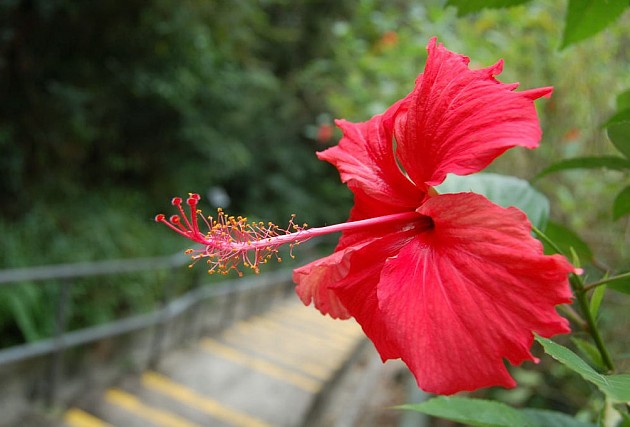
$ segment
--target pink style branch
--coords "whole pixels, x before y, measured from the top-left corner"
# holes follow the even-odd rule
[[[532,226],[524,213],[514,207],[503,208],[476,193],[439,194],[434,188],[445,180],[447,174],[466,175],[480,171],[505,151],[516,146],[536,149],[542,136],[534,100],[551,95],[550,87],[515,92],[518,84],[505,84],[494,78],[502,72],[502,60],[487,68],[470,70],[468,58],[450,51],[433,39],[428,43],[428,57],[424,72],[417,77],[413,91],[383,112],[360,124],[338,119],[337,123],[344,135],[338,145],[316,154],[338,168],[341,179],[354,194],[354,204],[347,223],[309,229],[290,220],[286,230],[271,224],[253,223],[218,212],[217,218],[205,219],[197,207],[198,195],[188,197],[189,215],[183,210],[181,198],[172,201],[180,212],[168,220],[161,214],[156,219],[203,248],[189,251],[194,260],[207,259],[210,272],[238,271],[239,264],[259,271],[259,266],[275,255],[280,245],[294,246],[307,239],[334,232],[342,233],[334,253],[293,271],[297,294],[306,305],[312,304],[324,314],[343,319],[355,317],[384,360],[401,358],[413,373],[420,388],[430,393],[447,394],[493,386],[514,387],[515,382],[504,365],[504,359],[516,366],[527,360],[537,362],[530,350],[535,334],[546,337],[570,332],[568,322],[556,313],[556,306],[572,302],[568,276],[575,268],[561,255],[544,255],[542,244],[531,236]],[[198,218],[202,218],[204,231],[200,231]]]

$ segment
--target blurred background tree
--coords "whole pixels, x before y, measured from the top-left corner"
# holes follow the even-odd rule
[[[234,211],[246,211],[255,205],[257,213],[279,221],[298,208],[311,222],[329,218],[336,210],[324,185],[335,175],[314,158],[315,142],[304,137],[304,128],[324,107],[324,99],[314,96],[304,100],[302,89],[294,84],[294,77],[312,58],[329,53],[324,24],[348,10],[341,1],[288,2],[156,1],[115,2],[35,1],[3,1],[0,55],[0,90],[4,99],[0,106],[0,159],[3,178],[0,185],[1,215],[6,220],[24,222],[33,211],[55,217],[54,238],[69,233],[88,216],[96,234],[111,213],[133,207],[125,215],[146,220],[172,195],[188,190],[205,194],[210,187],[222,187],[231,200]],[[2,256],[3,265],[32,264],[8,249]],[[46,253],[51,241],[41,234],[36,246]],[[116,255],[105,250],[92,256]],[[83,205],[92,212],[80,212]]]
[[[253,214],[283,225],[295,211],[301,220],[313,223],[344,220],[352,197],[339,190],[337,173],[313,155],[322,146],[305,131],[326,108],[324,98],[297,85],[298,76],[311,60],[332,54],[327,24],[349,13],[348,1],[240,1],[176,0],[79,2],[71,0],[1,0],[0,7],[0,267],[5,268],[109,258],[150,256],[175,253],[183,244],[151,219],[156,213],[168,210],[170,197],[190,191],[201,193],[210,204],[223,205],[233,214]],[[0,333],[6,342],[37,339],[50,334],[50,290],[36,285],[0,289]],[[76,291],[74,299],[85,312],[73,314],[72,326],[103,321],[125,311],[148,310],[156,299],[138,297],[138,287],[103,287]]]

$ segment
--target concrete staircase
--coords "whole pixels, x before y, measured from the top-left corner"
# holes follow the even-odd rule
[[[204,337],[195,345],[166,356],[156,371],[150,371],[126,379],[117,386],[95,396],[87,394],[83,402],[65,412],[62,425],[66,427],[215,427],[291,427],[303,425],[320,397],[335,379],[355,353],[365,338],[355,321],[339,321],[323,316],[311,307],[304,307],[295,297],[274,307],[264,314],[235,323],[218,336]]]

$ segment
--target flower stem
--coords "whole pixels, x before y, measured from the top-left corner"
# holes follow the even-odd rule
[[[602,358],[602,360],[606,367],[611,372],[615,370],[614,363],[605,345],[595,319],[590,309],[586,293],[586,290],[581,277],[575,274],[571,274],[570,281],[580,308],[588,325],[588,331],[592,338]]]
[[[609,353],[603,340],[595,319],[589,307],[589,303],[587,297],[587,292],[593,285],[585,286],[581,276],[575,273],[571,273],[569,280],[574,293],[587,326],[587,331],[591,336],[602,358],[602,360],[608,370],[615,371],[614,363]],[[538,236],[558,253],[566,256],[552,240],[536,227],[532,226],[532,229]]]
[[[609,277],[596,281],[584,286],[584,291],[587,292],[597,287],[608,283],[613,281],[622,279],[626,278],[630,278],[630,272],[626,272],[618,275]]]
[[[581,317],[579,313],[575,311],[571,305],[566,304],[558,306],[558,310],[560,311],[567,317],[576,324],[583,330],[587,332],[589,331],[589,327],[587,322]]]
[[[532,226],[532,231],[555,251],[560,254],[562,254],[566,256],[560,248],[547,236],[539,229],[533,225]]]

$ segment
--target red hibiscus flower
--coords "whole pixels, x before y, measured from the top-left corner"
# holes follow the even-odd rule
[[[537,147],[541,134],[533,101],[552,92],[550,87],[514,93],[517,84],[503,84],[494,78],[502,70],[502,62],[481,70],[469,70],[468,58],[449,51],[431,39],[425,71],[418,78],[413,92],[381,114],[364,123],[336,122],[345,135],[338,145],[318,154],[338,168],[341,178],[356,195],[349,221],[413,211],[420,215],[416,220],[365,230],[344,232],[334,253],[294,271],[297,292],[305,304],[312,302],[321,311],[337,318],[355,317],[384,359],[401,358],[414,374],[421,389],[443,395],[495,385],[514,387],[515,383],[504,366],[503,358],[516,365],[525,360],[535,360],[530,351],[534,332],[546,337],[569,331],[568,323],[555,312],[555,305],[570,302],[571,294],[566,276],[574,269],[562,256],[544,256],[541,244],[530,235],[531,227],[524,213],[514,208],[502,208],[473,193],[435,195],[432,187],[442,183],[448,173],[463,175],[480,171],[504,151],[514,146]]]
[[[541,244],[531,236],[531,226],[524,213],[515,208],[503,208],[474,193],[439,194],[432,188],[444,181],[447,173],[465,175],[480,171],[504,151],[514,146],[537,147],[541,134],[533,100],[551,94],[551,87],[515,92],[517,84],[504,84],[495,79],[502,69],[502,62],[481,70],[469,70],[468,58],[449,51],[432,39],[427,47],[429,53],[424,73],[418,77],[413,91],[382,114],[362,123],[336,121],[344,135],[339,144],[317,155],[335,166],[354,195],[355,203],[347,223],[305,230],[291,221],[287,230],[222,214],[206,221],[209,231],[203,234],[198,227],[197,195],[189,196],[190,219],[183,210],[179,197],[172,201],[181,212],[168,220],[161,214],[156,219],[204,247],[193,252],[194,259],[206,258],[211,272],[232,270],[242,263],[256,270],[284,244],[295,244],[321,234],[342,231],[335,253],[293,271],[296,291],[305,304],[313,303],[321,312],[336,318],[355,317],[384,360],[400,358],[408,365],[422,390],[443,395],[497,385],[511,388],[516,384],[505,367],[504,358],[515,366],[526,360],[537,361],[530,352],[534,332],[545,337],[569,332],[568,322],[556,313],[555,306],[572,300],[567,276],[574,269],[561,255],[544,256]]]

